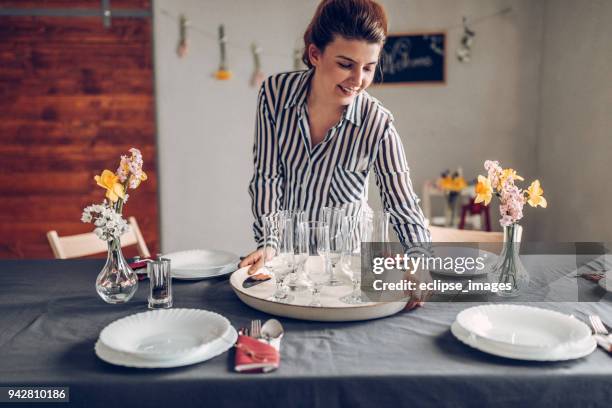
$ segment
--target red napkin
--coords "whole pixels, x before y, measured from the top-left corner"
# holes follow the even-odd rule
[[[139,280],[144,280],[147,276],[147,265],[151,258],[143,258],[145,259],[140,259],[136,261],[129,263],[129,266],[137,273],[138,279]]]
[[[136,261],[129,263],[129,265],[132,269],[133,270],[141,269],[142,268],[146,268],[148,263],[150,260],[150,258],[146,258],[144,259],[140,259]]]
[[[602,279],[605,275],[600,272],[598,274],[597,272],[591,273],[585,273],[587,272],[580,274],[579,276],[585,279],[595,282],[597,282]]]
[[[278,368],[280,363],[280,354],[278,349],[263,340],[259,340],[248,336],[240,335],[235,346],[236,347],[235,360],[235,369],[237,372],[256,373],[265,373],[270,372]]]

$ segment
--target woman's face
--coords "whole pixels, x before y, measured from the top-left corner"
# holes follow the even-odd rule
[[[367,42],[363,40],[350,40],[337,36],[322,52],[314,45],[309,45],[309,55],[311,63],[315,68],[316,76],[318,84],[317,88],[327,102],[334,102],[340,105],[349,105],[359,92],[367,88],[373,82],[376,65],[381,51],[381,44]]]

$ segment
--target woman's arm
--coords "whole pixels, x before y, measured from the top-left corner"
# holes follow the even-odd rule
[[[428,243],[432,240],[425,224],[424,216],[418,203],[419,201],[413,190],[412,184],[409,175],[409,169],[401,140],[393,124],[389,122],[384,135],[379,143],[377,155],[374,164],[376,182],[380,190],[384,209],[390,213],[391,222],[402,244],[407,248],[411,244]]]
[[[255,128],[255,138],[253,150],[254,162],[253,176],[250,182],[249,191],[252,201],[252,210],[255,220],[253,226],[254,237],[258,247],[263,246],[263,229],[262,220],[263,216],[281,208],[283,193],[283,175],[279,157],[279,147],[275,132],[275,124],[271,117],[265,91],[266,83],[260,89],[258,97],[258,107]]]

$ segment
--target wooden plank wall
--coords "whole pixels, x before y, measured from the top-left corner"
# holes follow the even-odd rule
[[[104,28],[100,18],[87,17],[0,17],[0,258],[53,258],[45,233],[54,228],[61,236],[91,231],[93,225],[80,223],[82,207],[104,199],[104,190],[96,186],[92,178],[106,168],[116,171],[120,154],[126,154],[130,147],[139,147],[143,153],[148,180],[137,190],[132,190],[124,214],[136,216],[152,255],[158,251],[159,245],[155,126],[152,50],[152,19],[114,18],[110,29]],[[0,1],[0,7],[44,7],[99,8],[100,1]],[[135,9],[151,8],[149,0],[111,1],[111,6]],[[128,257],[136,253],[134,247],[126,250]]]

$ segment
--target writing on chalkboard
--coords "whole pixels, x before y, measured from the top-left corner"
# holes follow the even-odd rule
[[[392,35],[388,37],[382,52],[381,65],[375,78],[375,83],[401,83],[424,82],[445,82],[445,33],[427,33],[426,34]]]

